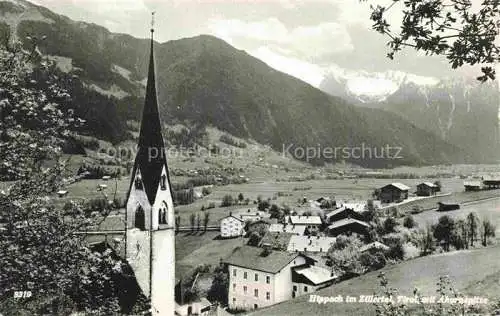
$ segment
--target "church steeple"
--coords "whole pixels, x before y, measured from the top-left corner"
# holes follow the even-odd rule
[[[151,314],[161,316],[173,316],[175,309],[175,219],[174,206],[163,139],[161,131],[162,124],[160,120],[155,75],[153,28],[151,28],[150,53],[146,92],[142,116],[137,153],[131,177],[130,189],[127,197],[126,208],[126,258],[144,295],[150,298],[151,304]]]
[[[137,156],[136,157],[133,173],[134,175],[138,169],[141,175],[145,191],[149,201],[152,205],[155,199],[163,167],[167,166],[165,154],[164,142],[161,131],[162,127],[159,115],[159,111],[156,86],[155,66],[154,57],[154,30],[152,26],[151,30],[150,53],[149,64],[145,100],[141,122]]]

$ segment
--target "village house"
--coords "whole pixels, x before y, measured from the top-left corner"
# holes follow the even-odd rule
[[[271,216],[270,215],[264,212],[260,212],[256,210],[248,209],[245,209],[241,210],[237,210],[233,211],[233,216],[237,217],[244,221],[244,222],[251,221],[257,221],[269,218]]]
[[[480,191],[482,187],[481,182],[479,181],[464,181],[464,187],[466,192],[473,191]]]
[[[221,237],[224,238],[230,238],[242,236],[246,233],[244,229],[245,225],[245,221],[239,218],[232,215],[230,215],[221,219],[220,223],[220,227]]]
[[[267,232],[261,240],[259,246],[265,248],[279,250],[283,251],[287,251],[290,241],[291,237],[296,235],[291,233],[281,232]]]
[[[299,252],[297,251],[306,252],[327,253],[328,251],[335,242],[337,238],[331,237],[309,236],[291,236],[288,246],[287,251],[292,252]]]
[[[363,207],[362,212],[360,208],[349,207],[345,205],[343,205],[343,206],[326,214],[325,218],[328,223],[332,223],[340,220],[348,218],[352,218],[360,220],[364,220],[364,216],[362,214],[363,210],[364,212],[364,208]]]
[[[370,225],[365,222],[355,219],[351,218],[347,218],[336,222],[328,226],[328,231],[330,236],[337,236],[341,234],[348,235],[355,233],[362,235],[368,234],[368,230]]]
[[[271,224],[268,231],[274,233],[289,233],[297,235],[304,235],[305,230],[306,226],[301,225],[285,224]]]
[[[436,194],[440,190],[439,186],[431,182],[424,182],[417,185],[417,193],[416,191],[417,196],[431,196]]]
[[[230,257],[224,261],[227,265],[229,274],[228,303],[230,309],[237,309],[248,310],[255,309],[271,305],[291,299],[293,296],[293,289],[292,268],[297,267],[308,267],[315,264],[315,260],[301,253],[291,253],[248,246],[242,246],[235,249]]]
[[[438,202],[438,211],[448,211],[460,209],[460,205],[458,203],[449,201],[440,201],[442,202]]]
[[[483,185],[488,189],[496,189],[500,188],[500,176],[484,176],[482,177]]]
[[[322,288],[329,286],[334,282],[337,277],[334,273],[322,267],[316,266],[300,266],[292,268],[292,298],[311,293],[316,291]]]
[[[322,225],[322,221],[320,216],[306,215],[297,215],[295,216],[291,215],[293,216],[288,216],[285,221],[285,223],[297,226],[303,226],[308,229],[311,230],[319,230],[320,226]]]
[[[408,198],[408,191],[411,188],[401,183],[391,183],[379,189],[379,193],[378,198],[382,203],[387,203],[400,202]]]
[[[175,315],[184,316],[198,315],[199,316],[210,316],[212,307],[213,304],[205,298],[201,298],[201,299],[193,302],[181,305],[177,303],[175,305]]]

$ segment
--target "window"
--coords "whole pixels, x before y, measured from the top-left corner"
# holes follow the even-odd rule
[[[266,276],[266,283],[269,284],[270,284],[270,276]]]
[[[270,300],[270,292],[266,292],[266,300]]]
[[[143,188],[142,181],[140,177],[137,177],[135,180],[135,188],[139,190],[142,190]]]
[[[307,293],[308,291],[308,290],[307,286],[304,286],[304,292]]]
[[[167,176],[163,175],[161,177],[161,190],[166,190],[166,177]]]
[[[256,272],[255,277],[255,281],[258,281],[259,277],[258,279],[258,275]]]
[[[247,279],[247,272],[244,272],[244,277],[243,275],[244,279]]]
[[[237,269],[233,269],[233,276],[236,277],[237,275]]]
[[[254,304],[254,309],[257,309],[258,308],[258,304]]]
[[[247,294],[247,286],[243,286],[244,295],[245,294]]]
[[[237,290],[236,289],[236,285],[237,284],[233,283],[233,291]]]
[[[236,298],[233,298],[233,304],[237,303],[236,302]]]
[[[294,292],[297,291],[297,286],[295,285],[294,284],[293,289]]]
[[[258,297],[258,289],[254,289],[254,296],[257,297]]]
[[[137,207],[135,214],[135,227],[140,229],[141,230],[145,230],[145,214],[143,208],[140,206]]]

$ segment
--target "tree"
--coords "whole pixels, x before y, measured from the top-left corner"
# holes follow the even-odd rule
[[[431,227],[427,226],[423,232],[420,239],[420,244],[421,252],[420,250],[421,255],[427,255],[432,253],[435,249],[435,241]]]
[[[258,207],[257,207],[259,211],[266,211],[270,206],[270,205],[269,201],[265,200],[258,202]]]
[[[222,305],[226,305],[227,303],[229,283],[229,277],[223,266],[219,266],[214,271],[214,277],[210,288],[207,294],[207,298],[211,301],[216,301],[222,304]]]
[[[279,208],[276,204],[272,204],[272,205],[269,210],[270,218],[282,219],[282,213]]]
[[[200,231],[201,225],[202,220],[201,219],[199,212],[196,217],[196,230],[199,231]]]
[[[467,222],[469,238],[470,238],[470,246],[474,247],[474,241],[477,235],[478,225],[478,219],[475,213],[471,212],[472,213],[469,213],[466,220]]]
[[[88,204],[73,201],[65,205],[64,209],[54,202],[54,194],[65,186],[63,179],[67,174],[67,162],[61,159],[60,146],[78,119],[74,117],[67,104],[69,96],[59,85],[57,78],[50,73],[51,65],[36,62],[27,53],[15,47],[9,50],[0,49],[0,146],[0,178],[15,180],[9,189],[0,194],[0,299],[0,310],[5,314],[28,315],[50,314],[54,315],[69,314],[80,310],[88,314],[117,314],[122,312],[117,294],[119,286],[117,279],[126,275],[127,266],[115,257],[110,250],[96,251],[87,244],[84,234],[76,234],[99,224],[112,211],[113,200],[104,195],[106,202],[102,209],[89,211],[85,209]],[[13,299],[13,291],[28,290],[34,294],[31,300]]]
[[[206,233],[210,217],[210,212],[205,212],[204,215],[203,222],[204,230]]]
[[[389,217],[384,221],[383,226],[384,232],[387,234],[395,231],[395,227],[398,225],[397,221],[393,218],[391,217]]]
[[[495,72],[492,66],[500,59],[500,49],[494,41],[499,33],[500,25],[498,18],[500,14],[500,1],[482,1],[477,10],[473,7],[473,1],[467,0],[450,0],[446,1],[438,0],[423,1],[413,0],[406,1],[394,0],[387,6],[372,6],[371,19],[374,23],[372,28],[376,31],[387,36],[389,49],[388,58],[393,59],[395,54],[405,47],[410,47],[416,50],[422,51],[429,55],[440,55],[445,56],[453,69],[466,65],[482,65],[482,75],[476,78],[482,82],[495,79]],[[397,10],[398,6],[403,15],[398,33],[388,22],[391,10]]]
[[[488,238],[491,237],[495,237],[495,228],[493,224],[487,219],[484,219],[482,223],[482,244],[483,246],[487,246]]]
[[[196,216],[193,212],[190,216],[190,220],[191,232],[193,233],[195,229]]]
[[[244,201],[244,197],[243,193],[239,193],[238,198],[239,203],[242,203]]]
[[[233,197],[230,195],[225,195],[222,200],[221,205],[221,207],[225,207],[233,205],[234,203]]]
[[[415,227],[417,224],[413,217],[410,215],[409,215],[405,217],[403,221],[403,226],[410,229]]]
[[[175,224],[176,232],[179,232],[179,229],[181,225],[181,216],[179,215],[177,216],[176,216],[175,220]]]
[[[449,251],[449,247],[453,236],[455,227],[455,223],[453,219],[448,215],[444,215],[439,218],[437,223],[434,227],[434,236],[438,242],[439,241],[443,242],[444,250]]]

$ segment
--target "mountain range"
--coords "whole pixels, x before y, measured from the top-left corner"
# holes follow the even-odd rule
[[[357,106],[381,109],[397,114],[420,128],[431,132],[438,137],[467,151],[473,156],[475,161],[490,162],[496,162],[500,156],[500,92],[496,82],[479,83],[476,79],[454,78],[444,78],[439,80],[434,78],[413,78],[407,74],[395,72],[389,72],[385,74],[371,74],[372,79],[388,87],[384,93],[366,94],[351,90],[349,79],[341,75],[332,73],[326,77],[320,88],[327,93],[339,96]],[[362,78],[368,76],[369,79],[370,74],[358,74]]]
[[[392,167],[400,165],[420,165],[473,162],[484,162],[491,157],[479,160],[474,149],[458,145],[436,133],[432,126],[427,127],[412,119],[412,111],[426,105],[417,99],[398,98],[395,92],[391,97],[395,108],[410,106],[413,110],[394,110],[389,106],[360,107],[352,104],[353,98],[332,96],[300,80],[273,69],[261,61],[213,36],[201,35],[196,37],[155,44],[158,94],[162,119],[165,124],[181,123],[213,126],[239,137],[247,138],[272,146],[275,150],[299,153],[308,148],[369,148],[402,147],[398,160],[386,155],[382,158],[364,157],[349,158],[344,156],[331,159],[326,155],[316,155],[309,160],[314,163],[335,162],[343,160],[367,167]],[[0,36],[9,34],[21,41],[26,48],[33,47],[32,38],[46,38],[37,42],[41,57],[55,60],[57,71],[72,96],[77,114],[88,121],[86,129],[80,132],[115,142],[120,142],[130,137],[126,122],[130,120],[139,120],[142,107],[149,49],[148,39],[140,39],[124,34],[113,33],[98,25],[75,21],[23,0],[0,1]],[[420,95],[410,89],[408,96]],[[476,122],[482,122],[479,116]],[[295,158],[305,159],[299,155]]]

